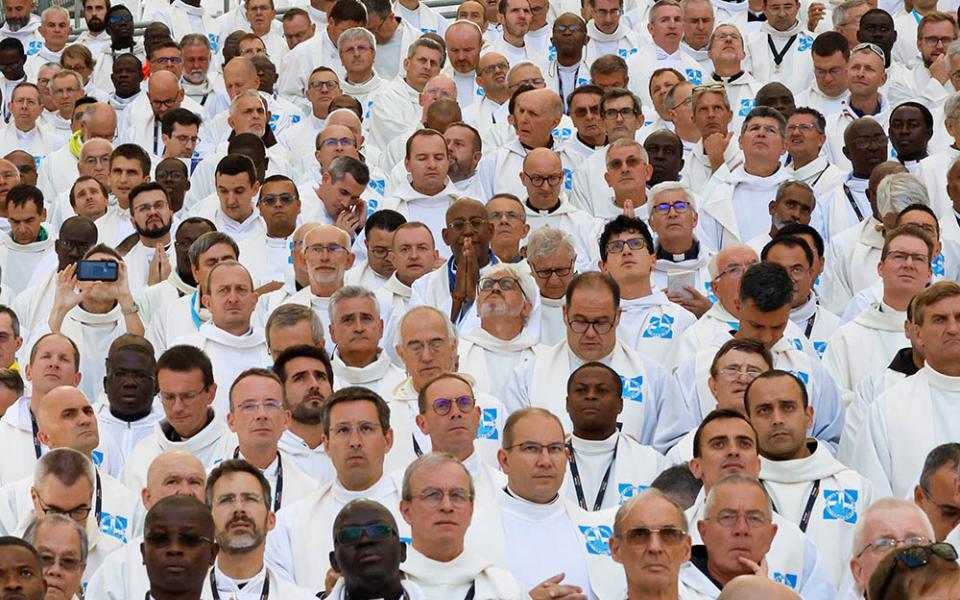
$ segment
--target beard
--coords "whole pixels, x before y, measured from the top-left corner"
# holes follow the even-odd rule
[[[90,32],[98,34],[105,30],[105,21],[97,17],[91,17],[87,23],[88,29]]]
[[[448,169],[448,177],[453,181],[461,181],[467,178],[471,175],[470,171],[470,167],[466,164],[461,163],[455,159],[450,162]]]
[[[17,31],[28,24],[29,20],[29,15],[24,17],[9,17],[6,21],[11,31]]]
[[[172,218],[171,220],[159,228],[147,229],[142,228],[138,225],[135,225],[135,230],[141,237],[149,239],[158,239],[163,237],[168,234],[172,226]]]
[[[219,536],[220,546],[223,551],[230,553],[243,554],[254,550],[263,544],[265,537],[262,533],[262,529],[257,527],[251,520],[244,518],[242,519],[235,519],[232,523],[238,520],[245,522],[253,527],[253,531],[236,534],[229,533],[229,529],[226,530]]]
[[[319,425],[322,419],[322,410],[324,398],[318,393],[308,393],[303,400],[290,408],[291,412],[291,418],[300,423],[307,425]],[[321,404],[317,406],[311,405],[307,400],[320,399]]]

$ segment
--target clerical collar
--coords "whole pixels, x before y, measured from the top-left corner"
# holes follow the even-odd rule
[[[712,577],[709,572],[708,567],[707,547],[704,545],[693,545],[691,551],[690,562],[712,583],[719,589],[723,589],[723,585]]]
[[[766,22],[767,18],[765,14],[761,12],[759,13],[755,13],[752,11],[748,10],[747,15],[748,22]]]
[[[550,208],[544,209],[538,208],[533,206],[530,202],[529,197],[525,201],[526,206],[531,210],[541,215],[551,214],[558,210],[561,206],[561,202],[558,197],[556,204]]]
[[[724,77],[717,74],[713,73],[712,77],[715,81],[722,82],[728,84],[734,82],[744,75],[745,72],[741,70],[740,72],[732,76],[728,77]]]
[[[579,132],[576,135],[576,139],[582,144],[587,147],[594,150],[598,147],[597,145],[586,142],[581,136]]]
[[[183,442],[185,440],[173,427],[166,419],[160,422],[163,433],[170,442]],[[210,425],[215,417],[213,409],[208,409],[207,419],[200,431],[201,431]]]
[[[907,376],[911,376],[917,373],[919,369],[915,364],[913,358],[913,351],[911,347],[901,348],[896,354],[894,358],[888,366],[889,369],[903,374]]]
[[[700,253],[699,243],[695,238],[691,247],[683,254],[673,254],[666,251],[658,243],[656,249],[656,255],[657,259],[662,259],[671,262],[681,262],[687,260],[694,260],[698,258]]]
[[[554,146],[554,140],[551,134],[547,143],[544,147],[552,149]],[[518,141],[523,148],[527,152],[534,150],[535,148],[526,145],[519,141],[519,138]]]

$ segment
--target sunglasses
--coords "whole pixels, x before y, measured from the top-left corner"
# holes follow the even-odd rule
[[[895,561],[903,564],[911,570],[929,564],[931,555],[935,555],[946,561],[957,561],[958,555],[956,550],[950,543],[935,543],[927,546],[913,546],[905,548],[895,553]],[[884,597],[898,569],[893,566],[887,572],[883,584],[880,588],[880,597]]]
[[[345,527],[335,532],[335,540],[342,545],[353,545],[358,544],[364,535],[371,541],[381,541],[393,537],[397,535],[397,531],[388,525],[382,524],[376,524],[372,525],[351,527]]]
[[[461,413],[468,413],[472,411],[475,406],[475,399],[467,395],[463,395],[455,398],[437,398],[432,405],[434,411],[437,415],[444,416],[450,413],[455,403]]]

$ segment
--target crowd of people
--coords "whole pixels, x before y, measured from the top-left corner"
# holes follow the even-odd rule
[[[4,0],[0,57],[0,598],[63,600],[333,599],[338,600],[752,600],[957,600],[960,596],[960,114],[959,0],[462,0],[446,17],[420,0],[83,0],[80,32],[65,8]]]

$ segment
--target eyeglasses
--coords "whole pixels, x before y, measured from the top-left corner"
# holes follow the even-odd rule
[[[179,100],[175,98],[170,99],[162,99],[164,100],[156,99],[150,99],[150,102],[153,107],[160,108],[172,108]]]
[[[484,75],[493,73],[498,70],[505,71],[509,71],[509,64],[505,62],[501,62],[499,63],[494,63],[478,69],[479,73]]]
[[[817,68],[814,69],[816,76],[821,77],[828,76],[835,77],[839,77],[846,70],[842,67],[834,67],[829,69]]]
[[[874,135],[876,136],[865,137],[861,137],[853,139],[852,142],[855,147],[860,150],[867,150],[873,147],[878,149],[885,148],[887,145],[888,139],[886,135]]]
[[[464,506],[473,500],[473,497],[468,490],[461,488],[452,489],[448,491],[438,488],[427,488],[416,497],[431,508],[436,508],[441,505],[445,497],[449,497],[451,504],[455,506]]]
[[[341,245],[333,243],[329,244],[314,244],[306,247],[306,252],[311,255],[318,256],[326,252],[334,255],[347,253],[348,249]]]
[[[717,275],[716,279],[718,279],[725,275],[734,276],[739,276],[743,274],[749,267],[757,262],[752,262],[745,265],[731,265],[722,271]]]
[[[518,88],[523,85],[529,85],[533,87],[538,88],[545,86],[545,80],[542,78],[532,78],[530,79],[525,79],[515,82],[513,86],[514,88]]]
[[[626,246],[631,250],[638,251],[643,249],[647,246],[645,241],[641,236],[624,240],[616,240],[607,242],[606,247],[607,254],[621,254]]]
[[[713,41],[741,41],[742,37],[738,34],[734,33],[722,33],[713,35]]]
[[[750,366],[742,367],[738,365],[729,365],[720,369],[719,368],[719,373],[725,378],[729,380],[735,380],[739,378],[742,378],[750,382],[764,372],[762,369]]]
[[[503,449],[509,451],[517,447],[522,454],[533,457],[540,456],[545,449],[550,457],[557,457],[563,454],[566,448],[565,444],[561,442],[546,444],[541,444],[536,442],[528,441],[508,446]]]
[[[583,118],[587,116],[592,114],[599,115],[600,111],[599,105],[592,105],[594,106],[583,107],[579,107],[575,108],[572,112],[573,116],[577,118]]]
[[[320,142],[320,146],[329,147],[331,148],[340,146],[347,147],[356,147],[356,141],[353,139],[345,137],[341,138],[329,138],[325,139]]]
[[[379,246],[375,246],[367,249],[369,254],[377,258],[385,258],[390,251],[390,247]]]
[[[146,203],[138,205],[134,208],[134,212],[138,213],[143,214],[153,211],[160,211],[164,209],[167,205],[167,200],[157,200],[156,202],[150,203]]]
[[[570,328],[576,333],[581,334],[586,332],[588,328],[592,327],[596,333],[602,335],[608,333],[613,327],[615,323],[611,320],[583,320],[578,319],[569,321]]]
[[[850,53],[858,52],[862,50],[866,50],[875,54],[881,58],[885,63],[887,59],[887,55],[883,52],[883,48],[875,44],[871,44],[870,42],[864,42],[855,46],[854,46]],[[953,41],[953,38],[947,38],[947,44]],[[928,38],[922,38],[925,40]]]
[[[373,50],[372,46],[364,45],[358,45],[343,49],[341,52],[345,54],[364,54]]]
[[[67,516],[76,521],[83,521],[87,519],[92,509],[89,505],[83,505],[70,509],[66,509],[45,503],[37,492],[37,500],[44,514],[58,514]]]
[[[237,407],[241,412],[252,414],[257,413],[262,408],[267,413],[273,413],[283,409],[283,402],[276,400],[266,400],[262,401],[254,400],[247,400],[240,403]]]
[[[638,111],[631,107],[625,107],[620,109],[612,108],[603,109],[603,114],[604,118],[612,120],[619,118],[627,119],[629,117],[639,115]]]
[[[177,542],[179,546],[195,548],[204,543],[213,544],[214,540],[208,537],[192,533],[186,533],[170,534],[165,532],[161,533],[148,533],[144,535],[144,541],[150,546],[158,548],[166,548]]]
[[[501,278],[485,278],[481,279],[478,285],[479,290],[486,292],[492,291],[494,287],[498,287],[503,291],[511,291],[520,288],[520,283],[517,279],[510,277],[503,277]]]
[[[475,217],[468,220],[464,219],[456,219],[450,222],[446,227],[458,232],[462,232],[466,227],[468,223],[473,230],[478,230],[488,224],[488,220],[481,217]]]
[[[743,513],[731,510],[722,510],[713,518],[704,520],[713,521],[722,527],[728,529],[734,528],[741,520],[745,521],[749,529],[757,529],[763,526],[770,524],[771,518],[761,511],[750,511]]]
[[[514,211],[493,211],[488,214],[490,220],[497,221],[505,219],[510,222],[518,222],[523,220],[523,215]]]
[[[906,263],[909,259],[916,263],[929,264],[930,261],[927,255],[919,253],[910,253],[899,251],[888,252],[884,260],[889,260],[895,263]]]
[[[563,33],[568,32],[576,33],[581,31],[581,27],[577,24],[573,24],[569,25],[555,25],[555,30],[559,33]],[[619,13],[622,11],[613,11]]]
[[[752,123],[746,127],[746,132],[753,133],[763,132],[769,135],[780,135],[780,130],[776,126],[770,125],[766,125],[758,123]]]
[[[668,215],[671,209],[675,210],[678,214],[682,214],[688,212],[691,206],[691,203],[687,201],[677,201],[672,203],[665,202],[661,203],[657,203],[652,206],[654,210],[657,214]]]
[[[953,42],[955,38],[951,36],[925,36],[921,38],[924,43],[929,46],[934,47],[942,45],[943,46],[948,46]]]
[[[94,244],[84,241],[72,240],[59,238],[56,242],[64,251],[77,250],[85,251],[90,248]]]
[[[569,275],[573,269],[573,261],[569,266],[549,269],[538,269],[531,267],[536,277],[546,281],[555,275],[560,279]]]
[[[379,541],[391,538],[397,535],[397,531],[388,525],[384,524],[376,524],[372,525],[352,527],[345,527],[335,532],[335,540],[342,545],[357,545],[365,535],[369,541]]]
[[[476,405],[474,398],[468,395],[464,395],[453,398],[438,398],[433,401],[432,406],[434,412],[440,416],[445,416],[450,413],[455,403],[461,413],[470,413]]]
[[[190,403],[197,399],[201,393],[205,392],[208,388],[206,387],[200,390],[177,394],[161,391],[160,395],[162,403],[172,403],[178,399],[185,403]]]
[[[156,63],[162,65],[176,65],[182,63],[182,58],[174,56],[175,57],[159,57],[152,60],[151,62]]]
[[[182,145],[193,144],[195,145],[199,140],[198,136],[176,135],[171,137]]]
[[[287,206],[293,203],[297,198],[293,195],[289,193],[283,193],[281,194],[269,194],[260,198],[260,203],[270,206],[280,204]]]
[[[563,180],[563,174],[553,174],[544,176],[542,175],[532,175],[523,171],[524,175],[529,179],[531,184],[536,187],[541,187],[545,181],[551,187],[555,187]]]
[[[651,541],[653,535],[657,535],[663,543],[670,545],[679,543],[686,537],[687,532],[681,528],[670,526],[659,528],[637,527],[625,531],[622,536],[628,544],[634,545],[647,546]]]
[[[636,168],[645,163],[639,157],[631,156],[624,160],[618,159],[610,160],[607,164],[607,169],[613,171],[618,171],[622,169],[625,164],[629,168]]]
[[[912,570],[929,564],[932,554],[944,560],[950,562],[956,561],[958,557],[956,549],[950,543],[936,543],[928,546],[911,546],[895,553],[895,560],[903,564],[908,568]],[[884,597],[889,586],[897,572],[897,568],[890,568],[887,572],[883,582],[879,589],[878,597]]]
[[[803,133],[810,133],[817,129],[816,125],[811,123],[802,123],[798,124],[788,124],[787,129],[788,133],[799,131]]]
[[[76,558],[57,556],[47,553],[40,553],[39,557],[43,569],[45,570],[53,567],[57,564],[66,571],[72,572],[76,572],[84,567],[84,563],[80,560]]]
[[[340,88],[339,82],[334,80],[328,81],[318,81],[312,82],[308,84],[309,89],[320,90],[328,89],[332,90]]]
[[[903,539],[887,538],[879,538],[868,544],[855,556],[858,557],[869,551],[884,554],[893,549],[902,546],[920,546],[927,545],[930,541],[927,536],[914,536]]]
[[[35,106],[39,105],[38,101],[32,98],[26,98],[22,97],[14,100],[13,99],[13,103],[18,105]]]

